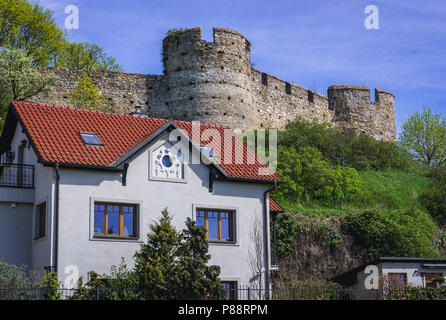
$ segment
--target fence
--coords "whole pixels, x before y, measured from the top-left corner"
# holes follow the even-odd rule
[[[53,300],[54,298],[64,300],[144,300],[144,293],[142,289],[132,288],[118,289],[98,288],[66,289],[62,288],[58,289],[33,288],[11,289],[0,289],[0,300]],[[358,293],[350,289],[340,288],[276,288],[268,289],[252,287],[244,287],[232,288],[227,290],[225,300],[355,300],[359,298]],[[368,299],[381,299],[375,290],[368,291],[369,295]],[[209,300],[216,300],[208,296],[202,298]]]
[[[34,166],[32,165],[15,164],[7,163],[0,163],[0,186],[12,187],[27,188],[34,188]]]

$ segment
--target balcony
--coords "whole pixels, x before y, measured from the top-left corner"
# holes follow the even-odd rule
[[[0,163],[0,187],[26,188],[30,189],[34,188],[34,166],[32,165],[17,164],[7,163]]]

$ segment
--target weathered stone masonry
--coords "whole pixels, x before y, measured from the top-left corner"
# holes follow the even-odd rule
[[[341,128],[349,128],[376,138],[393,142],[396,138],[394,95],[385,90],[375,89],[375,102],[371,101],[369,88],[361,86],[337,85],[328,88],[328,97],[295,84],[289,83],[251,67],[251,44],[242,34],[232,30],[214,27],[214,42],[202,41],[201,28],[195,28],[170,33],[163,41],[163,56],[164,75],[150,75],[104,72],[86,72],[62,69],[47,69],[52,72],[59,76],[55,88],[48,93],[38,95],[34,98],[41,103],[68,105],[71,93],[76,85],[78,76],[89,75],[107,98],[115,111],[123,113],[133,112],[136,106],[142,107],[150,116],[188,120],[198,120],[203,122],[243,129],[269,127],[283,128],[287,123],[299,116],[309,120],[330,122]]]

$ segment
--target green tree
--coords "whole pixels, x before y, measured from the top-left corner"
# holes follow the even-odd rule
[[[57,26],[51,10],[45,9],[37,3],[32,4],[25,0],[0,0],[0,47],[9,48],[22,49],[32,58],[33,65],[46,66],[50,65],[56,55],[57,56],[62,48],[65,35]]]
[[[54,74],[44,74],[39,72],[36,67],[33,66],[33,58],[27,55],[23,50],[17,49],[11,49],[5,48],[0,50],[0,128],[2,127],[7,109],[11,101],[20,101],[25,100],[39,93],[49,90],[55,79]]]
[[[107,56],[103,49],[97,45],[84,42],[80,43],[72,42],[74,43],[65,42],[59,55],[56,60],[54,65],[55,67],[64,68],[75,70],[95,71],[96,70],[105,71],[122,72],[122,66],[117,63],[115,58]]]
[[[66,38],[66,34],[56,25],[53,11],[44,8],[37,3],[33,4],[25,0],[0,0],[0,47],[9,48],[21,49],[26,52],[28,56],[33,57],[33,65],[44,67],[55,67],[89,71],[94,70],[122,71],[122,67],[116,63],[116,59],[108,56],[104,52],[102,48],[96,45],[87,43],[70,43]]]
[[[208,243],[205,228],[196,226],[195,222],[188,218],[186,222],[186,229],[179,233],[172,225],[168,211],[165,208],[159,221],[150,226],[147,243],[141,245],[140,249],[135,255],[135,266],[134,271],[139,281],[139,287],[143,289],[145,298],[166,300],[179,299],[204,299],[208,294],[214,298],[222,298],[224,292],[219,278],[220,268],[216,266],[207,266],[210,257],[208,250]]]
[[[78,108],[82,108],[91,110],[95,110],[108,112],[112,110],[107,106],[108,101],[102,94],[97,86],[93,83],[92,79],[87,76],[85,77],[78,77],[78,82],[72,94],[71,93],[70,104]]]
[[[435,167],[444,164],[446,160],[446,119],[439,114],[433,113],[430,108],[423,107],[423,111],[413,113],[408,120],[403,123],[402,127],[402,131],[399,138],[399,145],[408,152],[415,160],[420,162],[429,167]]]
[[[196,223],[189,218],[186,219],[186,229],[182,232],[183,240],[178,251],[179,255],[178,264],[179,262],[180,282],[179,299],[195,299],[193,300],[203,299],[208,295],[215,299],[222,299],[224,296],[224,289],[218,277],[220,273],[220,267],[215,265],[209,266],[207,265],[211,256],[208,253],[209,244],[206,238],[206,229],[201,226],[197,226]]]
[[[158,222],[155,222],[149,226],[150,231],[147,235],[147,243],[142,244],[139,251],[135,252],[135,266],[134,271],[138,279],[139,288],[143,289],[145,299],[164,299],[169,300],[177,298],[177,292],[180,286],[180,274],[178,271],[178,262],[176,258],[181,241],[181,234],[171,225],[171,218],[166,208]]]
[[[109,300],[138,299],[161,300],[192,299],[203,299],[208,296],[218,299],[224,298],[224,289],[218,277],[221,269],[217,266],[207,266],[210,257],[208,250],[208,243],[205,228],[197,226],[190,218],[186,220],[186,229],[179,232],[172,225],[172,218],[165,208],[160,219],[149,226],[149,231],[147,235],[147,242],[140,245],[140,249],[134,255],[135,265],[132,271],[128,269],[123,260],[118,267],[112,267],[110,274],[100,275],[93,271],[89,272],[89,282],[84,285],[81,277],[78,282],[76,293],[70,298],[74,300],[93,300],[98,299]]]

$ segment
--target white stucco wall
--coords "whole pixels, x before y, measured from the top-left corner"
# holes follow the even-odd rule
[[[33,204],[0,202],[0,259],[10,264],[22,265],[23,264],[28,266],[30,265],[32,230],[31,231],[32,219],[31,213]]]
[[[51,265],[52,210],[53,169],[44,166],[38,163],[37,157],[31,146],[24,148],[23,164],[30,165],[34,165],[35,170],[34,175],[34,189],[0,187],[0,234],[4,235],[0,244],[3,248],[0,252],[0,257],[7,261],[22,261],[33,269],[42,272],[44,267]],[[36,206],[44,201],[47,201],[46,237],[37,241],[34,240],[35,210]],[[15,154],[13,163],[18,163],[18,150],[22,140],[27,139],[21,127],[18,123],[10,147]],[[13,211],[10,210],[13,203],[17,205]]]
[[[122,256],[131,267],[133,261],[132,256],[139,247],[139,241],[125,240],[106,240],[92,239],[92,226],[93,204],[95,200],[102,201],[106,200],[140,204],[140,222],[143,228],[143,235],[140,240],[146,240],[147,226],[160,217],[163,209],[167,207],[173,218],[173,224],[181,230],[187,217],[195,218],[194,206],[217,207],[223,209],[236,209],[237,239],[236,244],[210,244],[211,263],[221,266],[221,280],[237,281],[241,284],[248,284],[253,276],[250,266],[248,250],[252,246],[251,235],[252,223],[256,217],[262,221],[263,213],[263,195],[269,186],[250,183],[241,183],[215,182],[213,192],[209,193],[209,171],[205,165],[186,165],[187,175],[186,183],[149,180],[149,151],[145,150],[136,156],[130,163],[127,178],[127,186],[122,186],[120,173],[69,169],[60,169],[60,184],[59,275],[62,280],[71,273],[64,274],[66,266],[74,265],[78,267],[81,275],[86,276],[87,272],[93,270],[100,273],[109,272],[111,266],[119,264]]]

